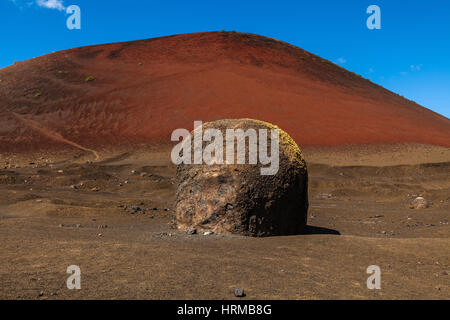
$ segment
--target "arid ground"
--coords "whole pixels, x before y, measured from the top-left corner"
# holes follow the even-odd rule
[[[233,299],[233,287],[243,287],[249,299],[448,299],[450,295],[450,196],[450,152],[448,148],[419,145],[399,146],[382,146],[384,153],[374,147],[318,150],[304,149],[310,176],[309,195],[310,201],[307,234],[283,237],[255,238],[224,235],[189,235],[173,228],[174,168],[165,149],[100,153],[101,160],[92,162],[94,156],[88,152],[69,152],[62,154],[35,154],[29,159],[19,155],[4,155],[1,160],[6,169],[0,170],[0,236],[2,249],[0,255],[0,297],[8,299]],[[66,286],[66,267],[77,264],[81,269],[81,290],[69,290]],[[381,290],[369,290],[366,285],[368,265],[379,265],[383,281]],[[431,202],[430,209],[410,210],[410,202],[418,194]]]

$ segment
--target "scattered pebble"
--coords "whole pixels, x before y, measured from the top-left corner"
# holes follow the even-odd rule
[[[417,209],[415,210],[425,209],[429,207],[429,204],[427,200],[422,197],[416,197],[412,202],[410,206],[411,209]]]
[[[211,235],[215,233],[209,230],[206,231],[202,234],[206,236]]]
[[[186,233],[190,235],[194,235],[197,234],[197,229],[193,228],[194,227],[189,227],[186,231]]]
[[[133,205],[129,211],[130,214],[134,214],[140,212],[145,213],[145,209],[142,209],[141,207],[134,205]]]
[[[245,297],[246,295],[243,289],[238,287],[234,289],[234,295],[237,297]]]

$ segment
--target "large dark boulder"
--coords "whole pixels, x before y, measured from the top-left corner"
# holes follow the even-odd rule
[[[191,133],[191,139],[195,132],[204,132],[212,128],[220,130],[224,138],[223,159],[226,159],[226,129],[242,129],[245,133],[249,129],[253,129],[257,132],[261,129],[267,129],[267,151],[270,156],[272,146],[271,129],[279,129],[279,162],[278,171],[274,174],[262,174],[261,168],[268,168],[268,164],[261,164],[259,160],[259,152],[257,164],[249,164],[249,149],[254,156],[254,149],[249,148],[249,138],[245,144],[246,164],[229,164],[225,163],[221,164],[179,164],[177,168],[176,222],[179,229],[184,230],[195,228],[200,231],[205,230],[210,230],[216,233],[228,233],[252,236],[267,236],[300,234],[303,230],[307,221],[308,199],[307,191],[308,187],[308,178],[306,164],[297,145],[289,135],[277,127],[265,122],[249,119],[226,119],[203,124],[202,131],[198,128]],[[192,161],[195,148],[193,140],[185,140],[185,144],[190,144],[192,149]],[[212,142],[207,141],[201,145],[203,149]],[[257,145],[259,150],[261,140],[258,138]],[[235,152],[237,148],[237,139],[234,143]]]

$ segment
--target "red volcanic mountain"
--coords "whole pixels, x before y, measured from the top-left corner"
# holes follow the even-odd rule
[[[450,147],[450,120],[379,86],[322,58],[286,43],[257,35],[232,32],[211,32],[180,35],[137,41],[85,47],[67,50],[16,63],[0,71],[0,151],[24,150],[71,145],[81,148],[121,145],[169,142],[172,131],[177,128],[193,129],[193,120],[206,121],[227,118],[253,118],[277,124],[291,135],[301,146],[312,145],[331,146],[349,144],[388,143],[407,142],[440,145]]]

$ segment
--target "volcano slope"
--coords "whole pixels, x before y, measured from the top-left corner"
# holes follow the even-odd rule
[[[254,118],[279,125],[301,146],[405,142],[450,146],[450,120],[382,88],[326,60],[283,42],[255,35],[230,32],[214,32],[182,35],[131,42],[85,47],[58,52],[15,64],[0,71],[0,138],[2,151],[24,148],[28,151],[33,147],[40,148],[47,144],[64,143],[56,138],[52,132],[78,144],[90,148],[106,145],[150,144],[169,141],[171,132],[177,128],[192,128],[194,120],[209,121],[228,118]],[[43,127],[41,131],[32,128],[28,121],[35,121]]]
[[[338,299],[342,298],[397,299],[448,299],[450,264],[449,249],[450,175],[450,123],[448,119],[382,88],[317,56],[283,42],[255,35],[232,32],[210,32],[72,49],[17,63],[0,71],[0,283],[0,299],[79,299],[102,298],[177,299],[233,298],[234,286],[244,287],[248,299]],[[253,238],[224,235],[189,235],[173,228],[175,185],[175,167],[170,160],[170,135],[177,127],[192,130],[194,120],[210,121],[225,118],[254,118],[276,124],[291,135],[302,149],[308,165],[310,205],[307,234],[285,237]],[[68,265],[80,265],[82,276],[82,290],[67,290]],[[381,290],[369,290],[366,285],[368,265],[381,266]],[[430,208],[413,211],[408,207],[416,195],[429,200]]]

